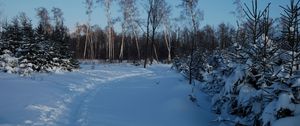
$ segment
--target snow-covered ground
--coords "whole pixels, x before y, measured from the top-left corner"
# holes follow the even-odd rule
[[[45,74],[36,74],[29,77],[22,77],[12,74],[0,73],[0,126],[14,126],[18,125],[25,126],[66,126],[160,126],[197,126],[201,125],[205,126],[212,125],[211,122],[214,118],[210,111],[210,101],[207,95],[199,92],[198,106],[191,102],[188,96],[191,91],[191,87],[181,75],[170,69],[170,65],[157,64],[145,69],[139,66],[134,66],[127,64],[99,64],[94,66],[90,65],[81,65],[82,69],[76,72],[67,73]]]

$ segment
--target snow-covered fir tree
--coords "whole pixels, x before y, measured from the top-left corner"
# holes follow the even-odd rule
[[[69,42],[70,42],[67,28],[63,24],[57,25],[52,32],[49,32],[49,28],[40,23],[38,25],[35,29],[32,26],[31,20],[27,17],[25,13],[20,13],[20,15],[16,17],[12,20],[12,23],[8,23],[3,26],[3,30],[1,34],[1,47],[0,45],[1,53],[0,52],[1,60],[1,69],[7,72],[14,71],[9,73],[19,73],[23,75],[28,75],[33,72],[51,72],[59,70],[64,70],[71,71],[79,67],[77,60],[73,59],[73,54],[70,50],[69,46]],[[10,62],[13,58],[14,63]]]
[[[20,21],[20,25],[21,25],[20,29],[22,37],[21,35],[21,37],[22,39],[20,43],[21,43],[20,49],[18,51],[16,55],[19,59],[20,66],[20,73],[27,75],[35,70],[36,70],[37,66],[35,62],[37,61],[37,52],[36,54],[37,47],[37,43],[34,42],[36,42],[34,39],[34,31],[32,27],[31,20],[24,14],[26,13],[21,13],[19,17]]]
[[[1,38],[3,40],[2,43],[1,50],[8,50],[12,52],[15,55],[19,48],[20,47],[21,35],[20,25],[18,17],[14,17],[11,23],[7,22],[4,24],[3,28],[3,32]]]
[[[194,76],[193,78],[201,81],[202,84],[201,89],[212,96],[213,111],[218,115],[215,121],[220,123],[220,125],[240,125],[271,126],[278,120],[288,117],[297,116],[296,106],[300,104],[299,95],[299,87],[300,73],[298,69],[299,49],[298,39],[299,9],[298,2],[291,0],[291,4],[286,7],[283,7],[285,12],[282,17],[283,29],[281,39],[275,39],[270,32],[272,27],[273,21],[269,16],[269,11],[270,3],[264,10],[258,11],[258,0],[253,0],[251,7],[245,6],[244,11],[247,17],[245,24],[240,27],[246,33],[245,42],[237,42],[227,49],[215,50],[202,60],[206,62],[201,65],[195,64],[191,67],[199,67],[200,73],[202,80]],[[186,58],[176,58],[174,65],[179,71],[183,71],[182,73],[187,74],[186,62]]]

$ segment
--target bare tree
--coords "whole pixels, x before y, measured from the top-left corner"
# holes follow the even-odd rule
[[[51,26],[50,21],[50,17],[48,12],[46,8],[42,7],[40,7],[36,9],[37,13],[38,18],[39,16],[40,21],[40,25],[43,26],[43,30],[44,34],[48,34],[47,35],[51,34],[52,29]]]
[[[83,57],[84,59],[88,57],[86,55],[87,51],[87,47],[89,44],[90,50],[90,57],[91,59],[95,58],[95,53],[93,45],[93,39],[91,31],[90,33],[91,29],[90,23],[91,19],[91,15],[93,11],[94,5],[94,1],[92,0],[85,0],[86,9],[86,13],[88,16],[87,26],[86,31],[86,36],[85,40],[84,53]]]
[[[78,23],[76,23],[76,29],[74,34],[76,37],[76,48],[75,46],[76,49],[76,53],[75,51],[76,55],[76,58],[80,58],[78,57],[83,58],[80,56],[79,49],[80,51],[80,46],[81,36],[83,32],[83,27]]]
[[[63,13],[61,9],[56,7],[53,7],[51,11],[52,11],[54,20],[56,24],[56,25],[60,26],[63,25],[63,19],[64,21],[63,14]]]
[[[236,22],[237,28],[235,36],[235,42],[240,44],[240,43],[244,41],[240,39],[241,34],[244,32],[242,28],[241,29],[241,24],[239,23],[243,22],[244,17],[245,19],[245,14],[243,10],[243,8],[242,1],[240,0],[234,0],[233,4],[236,6],[235,11],[230,12],[237,18]]]
[[[158,59],[158,58],[155,41],[155,34],[157,29],[162,22],[164,16],[166,16],[170,9],[170,7],[165,0],[148,0],[147,3],[147,12],[148,16],[147,21],[147,40],[148,42],[149,40],[149,30],[150,32],[149,26],[151,23],[151,28],[152,32],[151,37],[151,46],[150,48],[151,60],[150,60],[152,64],[153,61],[154,55],[157,61]],[[146,49],[146,54],[144,67],[146,67],[148,56],[148,49],[149,43],[147,42]]]
[[[146,30],[147,28],[146,33],[146,44],[145,55],[144,64],[144,68],[146,68],[148,58],[149,54],[148,50],[149,46],[148,48],[149,44],[149,40],[150,28],[149,29],[150,25],[150,15],[153,9],[152,5],[153,6],[151,3],[152,3],[152,0],[148,0],[149,4],[149,6],[147,10],[146,9],[147,13],[147,19]]]
[[[155,59],[158,60],[157,47],[155,41],[155,34],[157,29],[161,24],[165,16],[167,16],[170,10],[170,6],[167,4],[165,0],[155,0],[151,3],[153,4],[152,6],[153,8],[150,14],[150,21],[152,29],[152,32],[151,47],[151,64],[153,61],[155,55]]]
[[[233,4],[236,6],[235,11],[230,12],[234,15],[235,15],[236,19],[237,17],[237,22],[240,22],[244,19],[245,15],[243,11],[242,1],[240,0],[234,0]]]
[[[207,25],[203,27],[203,34],[204,32],[203,37],[203,41],[204,41],[206,46],[205,46],[207,50],[212,51],[216,49],[218,45],[217,40],[215,33],[215,31],[213,27],[209,25]]]
[[[192,35],[191,37],[192,39],[190,51],[190,55],[189,72],[189,83],[192,84],[192,72],[193,70],[192,65],[194,61],[194,57],[193,56],[195,49],[195,42],[196,34],[199,29],[200,21],[203,20],[203,12],[199,9],[198,4],[198,0],[182,0],[181,5],[180,5],[183,9],[182,13],[183,11],[182,18],[183,16],[186,20],[187,18],[189,23],[190,21],[192,31],[190,31]]]
[[[108,45],[107,44],[108,50],[108,59],[109,59],[111,63],[113,59],[114,61],[114,44],[113,27],[114,21],[111,14],[111,7],[114,0],[97,0],[97,2],[99,2],[103,4],[104,5],[107,21],[107,25],[108,25],[107,29],[107,33]]]
[[[138,55],[138,57],[139,61],[141,57],[140,50],[137,33],[137,29],[138,25],[137,26],[138,14],[138,10],[136,6],[136,0],[120,0],[119,3],[120,7],[121,5],[121,10],[123,15],[122,24],[122,40],[120,50],[119,59],[122,60],[123,58],[124,52],[124,48],[125,42],[124,44],[125,38],[125,36],[128,34],[133,34],[130,36],[133,36],[135,40],[135,43]]]
[[[172,58],[171,55],[171,28],[170,13],[170,7],[167,8],[163,10],[166,12],[163,12],[164,14],[162,23],[163,21],[163,26],[164,28],[163,29],[165,44],[167,48],[168,54],[167,62],[170,63],[171,63]]]
[[[230,32],[231,29],[230,29],[229,25],[227,25],[223,23],[221,23],[218,27],[217,35],[220,46],[220,49],[225,49],[230,46],[231,41],[232,41],[231,37]]]
[[[103,35],[101,28],[97,25],[94,25],[91,27],[92,31],[91,29],[92,34],[92,38],[94,46],[93,46],[95,51],[95,55],[94,58],[96,58],[96,59],[101,57],[102,42],[103,44],[104,42],[105,41],[101,39],[101,35]]]

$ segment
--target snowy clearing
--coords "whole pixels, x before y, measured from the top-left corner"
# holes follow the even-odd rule
[[[199,92],[198,106],[191,102],[188,96],[191,91],[191,87],[181,75],[170,69],[170,65],[154,65],[146,69],[126,64],[101,64],[96,66],[88,65],[81,65],[82,69],[76,72],[51,74],[37,74],[30,77],[22,77],[12,74],[0,73],[0,126],[13,126],[17,125],[44,126],[50,125],[66,126],[134,126],[187,126],[212,125],[211,122],[214,118],[210,111],[210,101],[207,95]]]

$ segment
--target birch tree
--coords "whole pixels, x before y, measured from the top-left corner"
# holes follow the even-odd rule
[[[153,61],[154,55],[157,61],[158,59],[157,51],[155,41],[155,35],[158,28],[161,25],[164,15],[165,17],[168,11],[169,13],[170,7],[165,0],[148,0],[147,3],[147,38],[146,51],[145,62],[144,67],[146,67],[147,61],[149,54],[148,55],[149,42],[148,44],[149,38],[149,31],[150,31],[149,27],[151,23],[151,33],[152,31],[151,37],[150,54],[150,60],[152,64]]]
[[[165,43],[168,53],[168,55],[167,62],[170,63],[171,63],[172,58],[171,55],[171,27],[170,12],[170,7],[167,8],[163,10],[165,12],[163,12],[164,14],[163,19],[162,23],[163,21],[163,31]]]
[[[114,21],[112,17],[111,11],[111,7],[114,0],[97,0],[98,3],[102,3],[104,7],[105,12],[106,14],[105,13],[107,20],[107,36],[108,42],[107,46],[108,50],[108,58],[111,63],[113,59],[114,61],[114,42],[113,29],[113,25]]]
[[[42,27],[43,33],[48,36],[45,37],[49,37],[49,34],[50,36],[52,30],[50,22],[50,18],[49,13],[47,9],[43,7],[40,7],[36,9],[37,15],[40,21],[39,22]]]
[[[241,27],[241,22],[242,24],[244,17],[245,19],[245,15],[243,9],[243,5],[241,0],[234,0],[233,4],[236,6],[235,11],[231,12],[236,18],[236,22],[237,28],[235,36],[235,41],[237,44],[241,44],[243,41],[240,36],[241,36],[242,32],[244,32],[242,28]]]
[[[139,61],[141,57],[139,44],[138,39],[137,31],[138,25],[137,26],[138,16],[139,14],[138,9],[136,6],[136,0],[120,0],[119,2],[119,6],[120,5],[123,17],[122,22],[122,40],[120,50],[119,59],[122,60],[123,58],[124,53],[125,37],[127,34],[131,34],[132,37],[134,37],[136,47],[138,55],[138,57]]]
[[[86,9],[86,13],[88,17],[88,20],[86,26],[87,26],[86,31],[86,35],[85,42],[84,51],[83,58],[86,59],[87,57],[87,48],[89,45],[90,49],[90,57],[88,57],[92,59],[95,58],[93,43],[92,34],[90,31],[91,31],[90,20],[91,22],[91,15],[93,11],[94,5],[94,1],[92,0],[85,0]]]

